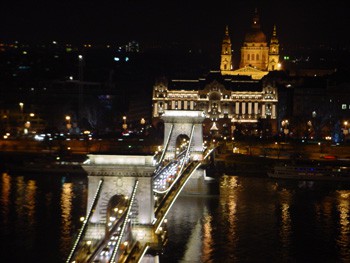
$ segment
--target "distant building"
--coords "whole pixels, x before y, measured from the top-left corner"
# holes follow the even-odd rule
[[[160,116],[167,110],[202,110],[207,117],[203,124],[204,135],[234,136],[238,134],[271,136],[277,132],[277,114],[278,94],[275,83],[262,78],[270,72],[279,69],[279,45],[276,35],[276,27],[274,27],[273,36],[270,42],[270,46],[267,45],[265,34],[260,29],[259,15],[255,11],[251,32],[247,33],[241,51],[241,61],[239,70],[233,70],[231,43],[227,26],[222,44],[220,71],[210,71],[206,76],[193,79],[186,79],[158,80],[153,89],[153,110],[152,117],[155,122],[160,121]]]
[[[255,10],[250,31],[246,33],[243,45],[241,48],[240,64],[238,69],[234,69],[231,42],[229,34],[228,26],[226,26],[225,35],[222,44],[221,59],[220,70],[223,75],[241,75],[250,76],[254,79],[260,79],[266,75],[271,71],[281,70],[281,65],[279,55],[279,43],[276,31],[276,26],[274,26],[272,35],[269,45],[266,36],[261,29],[260,20],[257,10]]]

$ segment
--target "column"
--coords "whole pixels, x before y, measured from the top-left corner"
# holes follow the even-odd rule
[[[153,109],[154,109],[153,117],[154,116],[158,116],[158,102],[155,102],[154,105]]]
[[[261,114],[263,118],[267,117],[264,115],[266,115],[265,110],[266,105],[264,103],[262,106],[262,113]]]
[[[276,117],[276,106],[274,103],[272,106],[272,116],[271,116],[274,120]]]
[[[239,110],[239,102],[236,102],[235,105],[235,111],[236,115],[239,115],[240,111]]]
[[[252,113],[252,104],[250,101],[248,104],[248,114],[251,115]]]
[[[254,104],[254,114],[258,114],[258,104],[256,101]]]
[[[194,108],[194,101],[190,101],[190,109],[193,110]]]

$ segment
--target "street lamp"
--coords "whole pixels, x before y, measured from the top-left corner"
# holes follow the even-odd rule
[[[30,121],[26,121],[24,124],[24,134],[28,134],[29,132],[29,130],[31,125]]]
[[[122,127],[125,131],[127,129],[126,116],[123,116],[123,122]]]
[[[19,104],[21,112],[22,114],[23,112],[23,110],[24,104],[25,103],[21,102]]]
[[[140,122],[141,126],[141,133],[144,133],[144,129],[145,131],[144,127],[146,122],[144,118],[141,118]]]
[[[19,102],[20,110],[20,129],[22,132],[22,125],[24,125],[24,114],[23,112],[24,108],[24,104],[23,102]],[[24,127],[23,128],[23,133],[26,133],[26,131]]]
[[[140,123],[142,125],[144,125],[146,121],[145,120],[144,118],[141,118]]]
[[[283,120],[281,124],[282,124],[283,132],[286,137],[289,133],[288,124],[289,126],[289,122],[286,118],[286,120]]]
[[[19,103],[21,116],[21,121],[24,121],[23,111],[24,107],[24,103],[22,102]]]
[[[344,141],[346,141],[346,138],[349,132],[348,127],[347,129],[348,121],[345,121],[343,122],[344,126],[343,131],[344,137]]]
[[[344,123],[344,130],[343,131],[344,135],[347,135],[349,132],[347,127],[348,123],[348,121],[344,121],[343,125]]]
[[[71,117],[68,115],[66,115],[65,117],[66,123],[67,121],[66,126],[67,130],[70,130],[71,128]]]

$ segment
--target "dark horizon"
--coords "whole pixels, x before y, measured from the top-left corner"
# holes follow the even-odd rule
[[[238,48],[242,45],[245,34],[250,27],[254,9],[257,8],[260,14],[262,29],[269,39],[272,31],[273,25],[277,25],[277,34],[282,46],[309,46],[322,44],[336,46],[350,46],[350,34],[346,34],[350,21],[345,4],[340,0],[321,2],[313,1],[284,1],[270,0],[260,4],[255,1],[218,1],[214,3],[202,3],[197,1],[187,2],[177,1],[164,3],[159,1],[140,2],[136,1],[84,1],[78,0],[73,2],[48,0],[35,2],[37,4],[15,0],[7,3],[0,11],[0,41],[41,42],[54,40],[58,42],[103,44],[110,43],[121,43],[134,40],[145,45],[177,43],[202,48],[220,47],[226,26],[228,24],[232,43],[234,48]]]

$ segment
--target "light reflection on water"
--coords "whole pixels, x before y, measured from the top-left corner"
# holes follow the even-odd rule
[[[203,262],[344,262],[350,262],[350,186],[297,182],[279,181],[255,177],[222,176],[220,182],[220,194],[207,196],[203,195],[190,196],[180,195],[168,215],[168,226],[169,240],[160,258],[160,262],[178,262],[182,263]],[[60,263],[65,261],[80,225],[79,218],[86,213],[87,187],[87,178],[75,178],[67,180],[64,176],[51,177],[43,176],[15,176],[2,173],[0,184],[0,235],[6,241],[1,248],[3,259],[13,262],[41,262]]]
[[[79,220],[80,216],[85,215],[86,209],[86,178],[80,177],[69,179],[63,176],[39,175],[17,175],[10,175],[6,173],[2,173],[0,183],[0,236],[2,237],[1,256],[1,262],[41,262],[60,263],[65,261],[74,241],[75,234],[80,224]]]
[[[72,224],[72,200],[74,196],[73,191],[73,184],[71,183],[65,183],[62,185],[61,200],[61,206],[62,222],[61,231],[60,241],[61,239],[60,247],[61,252],[64,253],[65,251],[69,251],[69,250],[71,246],[70,240],[71,242]]]
[[[350,262],[350,248],[349,250],[350,239],[350,191],[338,191],[338,199],[339,223],[339,229],[340,227],[339,235],[337,239],[337,244],[340,250],[340,254],[343,255],[344,261],[345,262]]]
[[[229,176],[222,176],[220,183],[220,195],[207,197],[201,196],[180,196],[168,215],[168,221],[169,241],[161,258],[161,262],[303,262],[350,262],[350,186],[342,184],[307,182],[302,183],[298,182],[278,181],[265,178],[260,178]]]

